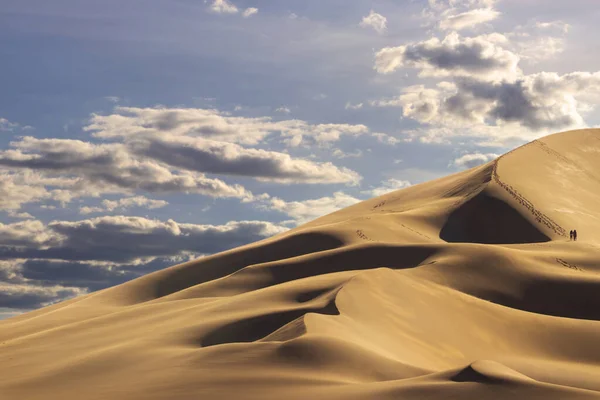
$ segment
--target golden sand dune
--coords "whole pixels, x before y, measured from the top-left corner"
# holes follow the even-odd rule
[[[0,322],[0,397],[4,399],[171,399],[600,399],[600,130],[583,130],[550,136],[517,149],[484,166],[372,199],[319,219],[271,239],[157,272],[134,281]],[[577,228],[580,241],[569,242],[569,229]]]

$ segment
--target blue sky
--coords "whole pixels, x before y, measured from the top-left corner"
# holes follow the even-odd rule
[[[476,0],[383,1],[139,0],[118,1],[54,0],[0,1],[0,234],[0,318],[120,283],[166,266],[258,240],[370,197],[475,166],[532,139],[561,130],[598,125],[595,109],[600,94],[599,49],[596,38],[599,9],[589,0],[556,1]]]

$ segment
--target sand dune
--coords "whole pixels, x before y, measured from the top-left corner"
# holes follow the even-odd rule
[[[0,322],[0,399],[307,399],[600,399],[600,130],[583,130],[548,136],[517,149],[481,167],[372,199],[316,220],[274,238],[154,273],[134,281]],[[576,227],[580,241],[569,242],[568,231]]]

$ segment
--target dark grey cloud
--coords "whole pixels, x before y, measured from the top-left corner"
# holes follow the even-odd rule
[[[24,310],[36,309],[69,298],[121,284],[149,273],[163,269],[189,259],[189,257],[160,257],[146,261],[131,263],[119,263],[70,261],[43,259],[12,260],[0,262],[0,308]]]
[[[161,138],[154,137],[143,140],[135,140],[128,144],[134,153],[179,168],[206,173],[251,177],[261,180],[273,181],[283,183],[307,183],[318,184],[341,183],[357,183],[361,177],[355,172],[345,168],[339,168],[330,163],[319,163],[307,160],[293,158],[285,153],[243,147],[236,144],[202,139],[181,137]]]
[[[485,104],[485,118],[493,124],[500,122],[505,123],[514,122],[533,130],[550,129],[561,129],[579,125],[583,123],[583,119],[578,111],[576,97],[586,91],[598,91],[600,87],[600,74],[576,73],[559,76],[555,74],[542,73],[510,82],[491,83],[467,79],[458,80],[456,84],[456,94],[450,96],[443,100],[444,109],[450,114],[459,116],[469,119],[470,115],[460,114],[473,109],[476,103]]]
[[[45,225],[38,221],[25,221],[12,224],[0,225],[0,259],[48,259],[72,261],[94,261],[131,262],[142,258],[179,255],[187,253],[214,253],[264,238],[285,230],[272,223],[261,221],[236,221],[221,225],[202,225],[178,223],[172,220],[165,221],[153,220],[140,217],[106,216],[74,222],[64,221],[55,221]]]
[[[442,40],[435,38],[424,41],[396,47],[390,47],[382,49],[376,54],[376,70],[381,73],[389,73],[403,67],[407,67],[419,69],[422,76],[474,76],[482,79],[495,81],[517,76],[519,72],[518,66],[519,56],[512,52],[499,46],[508,40],[501,34],[484,35],[475,37],[461,37],[455,32],[448,35]]]
[[[22,284],[8,284],[0,282],[0,307],[10,309],[25,310],[38,308],[71,297],[81,295],[87,293],[83,289],[71,287],[53,286],[41,286]]]
[[[239,221],[221,225],[181,224],[171,220],[167,221],[150,220],[145,218],[116,216],[96,218],[73,222],[56,221],[46,225],[36,220],[0,225],[0,308],[32,309],[73,296],[113,286],[166,267],[206,254],[211,254],[248,244],[285,231],[286,229],[268,222],[258,221]]]
[[[220,180],[208,178],[204,175],[187,171],[173,171],[153,160],[135,158],[124,144],[95,144],[78,140],[62,139],[39,139],[32,137],[25,137],[18,141],[10,143],[14,149],[0,151],[0,165],[14,169],[35,170],[67,176],[73,176],[81,179],[70,190],[90,191],[141,190],[152,192],[170,192],[197,193],[213,197],[234,197],[243,198],[252,195],[239,185],[229,185]]]
[[[532,139],[532,132],[553,132],[564,129],[585,127],[584,115],[593,108],[590,100],[600,95],[600,73],[578,72],[563,75],[542,72],[538,74],[526,75],[516,80],[495,82],[464,78],[458,78],[453,82],[441,82],[434,88],[419,86],[409,87],[397,98],[373,102],[375,106],[402,107],[404,116],[427,124],[432,127],[426,133],[431,136],[470,136],[489,137],[500,141],[520,137],[524,140]],[[508,125],[511,132],[506,132]]]
[[[157,271],[187,260],[188,258],[159,257],[146,262],[129,264],[128,263],[116,264],[96,263],[76,261],[46,260],[42,259],[26,260],[19,266],[19,278],[40,287],[48,287],[57,286],[81,288],[91,292],[118,285],[152,272]]]
[[[22,278],[30,282],[34,282],[40,286],[51,286],[56,285],[86,288],[93,291],[125,282],[140,275],[134,275],[127,264],[121,265],[117,268],[108,268],[101,265],[96,265],[83,262],[71,262],[47,260],[38,260],[37,259],[24,261],[20,270]]]
[[[131,193],[137,191],[156,193],[193,193],[218,198],[230,197],[251,200],[254,196],[241,185],[227,183],[219,179],[206,177],[205,173],[252,177],[259,180],[283,183],[299,183],[322,184],[338,183],[355,184],[360,181],[360,175],[353,171],[333,164],[294,158],[286,153],[243,147],[234,142],[254,143],[277,131],[285,141],[300,144],[306,136],[316,143],[328,143],[339,140],[341,135],[360,135],[368,132],[368,128],[362,125],[325,124],[312,126],[303,121],[272,122],[269,118],[239,118],[222,115],[214,110],[192,109],[146,109],[122,108],[119,113],[107,116],[94,116],[90,125],[85,129],[102,139],[119,140],[119,143],[97,143],[68,139],[40,139],[27,136],[11,143],[11,149],[0,151],[0,166],[11,171],[0,176],[0,193],[7,192],[1,201],[7,204],[7,209],[16,210],[24,203],[48,199],[69,203],[72,198],[109,193]],[[38,185],[22,185],[15,181],[19,176],[32,171],[45,175],[37,179]],[[52,193],[48,190],[49,178],[66,180]],[[207,140],[205,135],[218,140]]]

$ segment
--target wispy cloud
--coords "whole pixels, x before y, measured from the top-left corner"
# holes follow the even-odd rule
[[[355,110],[362,109],[364,104],[365,103],[359,103],[353,104],[349,102],[347,103],[346,104],[345,109],[350,110]]]
[[[213,1],[209,8],[210,11],[217,14],[234,14],[239,12],[239,8],[227,0],[213,0]]]
[[[371,10],[368,16],[363,17],[363,18],[359,25],[364,28],[370,28],[376,31],[377,33],[382,34],[387,31],[387,18],[380,14],[375,12],[374,10]]]
[[[449,15],[440,21],[439,25],[442,30],[461,30],[494,20],[500,16],[499,12],[491,8],[479,8],[453,15]]]
[[[390,178],[380,183],[380,186],[363,191],[361,193],[375,197],[379,196],[398,190],[403,189],[412,185],[409,181],[405,180],[401,180],[393,178]]]
[[[80,208],[80,214],[85,214],[111,212],[118,210],[121,212],[133,207],[145,208],[151,210],[165,207],[169,205],[168,201],[150,199],[143,196],[137,196],[133,197],[130,197],[113,200],[104,199],[101,204],[103,206],[94,207],[84,206]]]
[[[273,211],[277,211],[285,214],[295,220],[297,224],[304,223],[324,215],[331,213],[359,202],[361,200],[342,192],[335,192],[332,196],[328,196],[320,198],[300,201],[286,201],[280,198],[272,198],[265,202],[262,207]]]
[[[258,8],[251,7],[246,9],[245,9],[243,13],[242,14],[244,18],[248,18],[252,16],[257,14],[259,10],[258,9]]]
[[[493,160],[499,157],[499,154],[491,153],[487,153],[483,154],[478,152],[474,153],[466,154],[454,160],[451,164],[462,169],[467,169],[475,167],[484,164]]]

